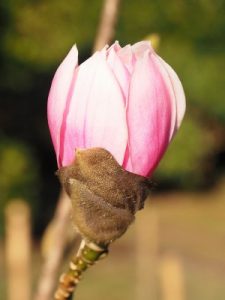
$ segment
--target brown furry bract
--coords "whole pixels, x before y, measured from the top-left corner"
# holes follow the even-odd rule
[[[129,172],[123,169],[109,152],[102,148],[93,148],[89,149],[76,151],[75,160],[70,166],[63,167],[57,171],[61,183],[72,200],[72,211],[74,223],[76,227],[83,237],[98,244],[106,245],[118,238],[126,231],[128,227],[134,220],[134,214],[144,206],[144,202],[148,195],[150,187],[150,181],[146,178]]]

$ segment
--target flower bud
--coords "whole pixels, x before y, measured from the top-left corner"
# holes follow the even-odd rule
[[[149,42],[141,42],[121,48],[117,41],[109,48],[105,48],[97,52],[78,67],[78,52],[76,46],[73,47],[58,69],[54,77],[48,99],[48,121],[59,167],[70,165],[74,159],[74,151],[78,148],[87,149],[95,147],[100,147],[109,151],[120,165],[127,171],[144,176],[151,175],[181,123],[185,110],[185,98],[182,86],[179,79],[173,69],[155,53]]]

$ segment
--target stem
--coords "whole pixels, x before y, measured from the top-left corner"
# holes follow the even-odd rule
[[[58,287],[54,296],[54,300],[71,300],[75,289],[81,279],[82,274],[86,271],[88,267],[92,266],[94,264],[99,260],[106,256],[108,252],[107,246],[102,247],[94,243],[87,243],[83,240],[82,241],[78,253],[74,256],[70,262],[68,270],[60,276]]]

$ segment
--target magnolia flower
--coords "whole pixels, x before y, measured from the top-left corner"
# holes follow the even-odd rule
[[[78,50],[74,45],[57,70],[53,80],[48,99],[48,119],[50,131],[56,154],[59,167],[68,166],[75,158],[75,149],[79,148],[84,149],[99,147],[108,150],[122,167],[128,171],[144,176],[151,175],[181,123],[185,110],[185,98],[181,82],[173,69],[161,58],[154,51],[150,43],[142,41],[133,45],[127,45],[123,48],[116,42],[109,49],[107,46],[93,54],[90,58],[78,66]]]

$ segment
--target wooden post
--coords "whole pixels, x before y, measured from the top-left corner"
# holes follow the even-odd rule
[[[184,276],[182,264],[178,256],[166,254],[162,259],[160,265],[160,273],[159,271],[162,300],[185,300],[185,299]]]
[[[158,234],[159,230],[158,217],[157,211],[154,205],[150,205],[146,204],[144,210],[138,213],[135,226],[136,230],[136,273],[137,277],[136,290],[136,300],[150,300],[148,299],[157,300],[156,279],[157,259],[158,249]]]
[[[29,300],[31,293],[31,274],[30,270],[31,256],[31,241],[30,214],[30,210],[27,204],[20,200],[13,200],[7,207],[5,211],[6,235],[6,243],[5,250],[6,260],[7,278],[7,282],[8,300]]]

